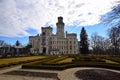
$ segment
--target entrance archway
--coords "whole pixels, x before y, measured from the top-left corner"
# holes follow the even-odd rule
[[[41,52],[46,53],[46,47],[43,47],[43,51]]]

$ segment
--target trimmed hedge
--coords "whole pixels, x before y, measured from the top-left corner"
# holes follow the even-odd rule
[[[68,68],[79,67],[93,67],[104,68],[115,69],[120,70],[120,64],[114,64],[106,63],[105,59],[104,61],[103,58],[100,58],[96,57],[98,58],[94,57],[85,57],[87,56],[83,57],[78,57],[78,56],[73,58],[75,59],[71,61],[73,62],[63,63],[57,63],[60,61],[68,58],[70,57],[64,56],[60,57],[52,57],[44,59],[43,59],[39,61],[34,62],[23,65],[22,64],[22,68],[29,69],[41,69],[56,70],[63,70]]]
[[[53,65],[55,66],[51,65],[38,65],[40,66],[34,65],[23,65],[22,68],[27,69],[42,69],[55,70],[63,70],[68,68],[79,67],[95,67],[104,68],[115,69],[120,70],[120,65],[104,64],[65,64],[63,65]]]
[[[20,65],[20,64],[32,62],[37,61],[42,59],[44,58],[40,58],[34,59],[32,58],[27,60],[26,58],[25,61],[21,60],[17,60],[22,58],[23,57],[16,59],[18,58],[12,58],[0,59],[1,61],[0,68],[8,67],[16,65]],[[28,56],[27,58],[29,58]],[[34,57],[34,56],[33,55],[33,57]],[[8,59],[8,60],[7,61],[7,59]],[[9,62],[8,63],[8,61],[9,61]],[[4,62],[4,63],[3,64],[3,62]],[[5,64],[5,62],[6,62],[6,63]]]
[[[115,69],[120,70],[120,64],[118,65],[112,64],[108,64],[101,62],[97,63],[99,62],[72,62],[72,63],[58,64],[54,64],[40,65],[23,65],[22,68],[29,69],[42,69],[55,70],[63,70],[68,68],[79,67],[95,67],[104,68]]]
[[[120,58],[116,57],[112,57],[110,58],[104,58],[106,59],[114,61],[120,63]]]
[[[50,58],[46,58],[32,62],[22,65],[23,66],[27,66],[27,65],[31,66],[35,65],[36,66],[42,65],[46,62],[50,61],[57,58],[58,57],[48,57]]]
[[[74,57],[76,58],[72,60],[75,61],[83,61],[96,62],[104,62],[106,61],[100,58],[90,57]]]

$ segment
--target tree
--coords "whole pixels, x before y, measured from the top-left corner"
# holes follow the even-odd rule
[[[113,6],[111,11],[101,16],[101,23],[103,23],[109,26],[120,26],[120,2],[116,2],[119,3],[115,6]]]
[[[112,27],[109,31],[108,36],[109,34],[109,38],[111,42],[111,48],[113,53],[117,53],[115,52],[120,53],[120,1],[115,2],[118,4],[114,6],[111,11],[102,16],[101,17],[101,23],[103,23],[107,25]]]
[[[109,31],[108,33],[109,37],[110,40],[112,45],[113,51],[115,54],[116,52],[120,53],[120,27],[119,26],[117,27],[112,27]]]
[[[9,46],[11,45],[7,43],[3,40],[0,40],[0,46],[3,46],[1,47],[5,46]]]
[[[105,38],[101,36],[96,33],[94,33],[93,35],[92,33],[91,40],[91,48],[93,49],[93,53],[98,54],[106,54],[106,53],[110,47],[111,46],[110,43],[109,39],[105,39]]]
[[[5,42],[2,40],[0,40],[0,46],[3,46]]]
[[[81,54],[88,54],[89,50],[88,49],[88,40],[87,36],[88,36],[85,29],[83,28],[85,27],[83,27],[80,34],[80,48]]]
[[[20,42],[17,40],[15,44],[16,46],[20,46]]]

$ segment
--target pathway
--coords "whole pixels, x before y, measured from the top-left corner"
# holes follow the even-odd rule
[[[58,78],[61,80],[83,80],[81,79],[80,79],[75,76],[75,72],[82,70],[93,69],[95,69],[106,70],[115,72],[120,73],[120,71],[116,70],[107,69],[103,68],[99,68],[85,67],[79,67],[77,68],[73,68],[67,69],[58,73]]]
[[[41,70],[27,69],[21,69],[21,66],[17,66],[19,67],[9,68],[11,69],[0,70],[0,80],[60,80],[58,79],[63,80],[83,80],[81,79],[80,79],[75,76],[75,72],[79,71],[79,70],[94,69],[106,70],[115,72],[120,73],[120,71],[108,69],[100,68],[85,67],[72,68],[61,71],[51,70]]]

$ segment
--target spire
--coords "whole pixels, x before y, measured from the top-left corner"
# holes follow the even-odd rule
[[[58,17],[58,23],[63,23],[63,17],[59,16],[61,17]]]

